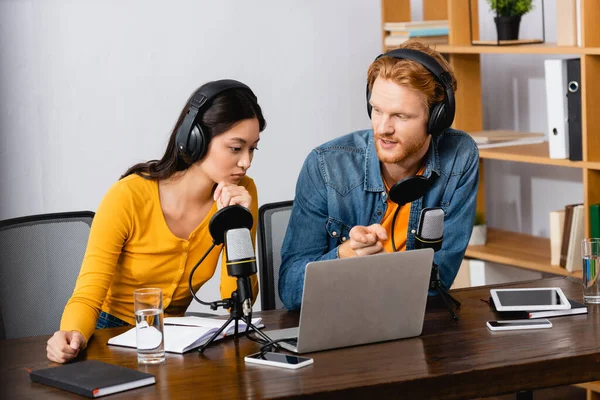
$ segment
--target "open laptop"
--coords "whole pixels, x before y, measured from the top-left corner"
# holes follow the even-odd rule
[[[312,262],[307,264],[304,285],[299,327],[263,332],[273,340],[282,339],[291,339],[278,343],[284,348],[297,354],[370,343],[419,336],[422,331],[434,251],[430,249],[422,249],[402,252],[389,253],[360,257]]]

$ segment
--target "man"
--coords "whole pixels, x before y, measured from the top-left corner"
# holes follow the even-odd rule
[[[454,117],[454,95],[456,80],[450,66],[439,53],[418,42],[409,41],[396,50],[378,57],[369,67],[367,92],[368,108],[372,122],[372,129],[351,133],[317,147],[307,157],[298,178],[293,208],[283,245],[279,284],[279,295],[288,310],[301,307],[305,269],[308,262],[373,254],[414,249],[414,239],[421,210],[426,207],[441,207],[444,211],[444,238],[441,250],[435,253],[434,260],[439,269],[442,286],[448,289],[454,281],[470,237],[475,214],[479,156],[476,144],[466,133],[449,128]],[[424,196],[400,208],[394,226],[394,247],[391,238],[393,216],[399,206],[389,200],[389,189],[397,182],[414,175],[423,175],[432,184]]]

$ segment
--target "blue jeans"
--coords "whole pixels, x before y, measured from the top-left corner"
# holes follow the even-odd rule
[[[96,329],[112,328],[117,327],[129,326],[129,324],[122,320],[103,311],[99,315],[98,321],[97,319]]]

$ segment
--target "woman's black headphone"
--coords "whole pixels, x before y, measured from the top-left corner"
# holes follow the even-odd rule
[[[405,59],[415,61],[424,66],[436,79],[442,86],[445,92],[444,100],[442,102],[433,104],[430,109],[427,131],[432,134],[438,134],[450,127],[454,119],[455,113],[455,104],[454,91],[452,85],[452,78],[449,72],[444,69],[434,58],[420,51],[409,49],[396,49],[380,55],[376,59],[383,57],[393,57],[399,59]],[[367,83],[366,93],[368,114],[371,119],[372,106],[370,104],[370,98],[371,94]]]
[[[204,132],[200,124],[201,117],[208,108],[216,96],[228,90],[235,89],[240,89],[248,91],[255,100],[256,97],[250,88],[246,85],[238,81],[229,79],[224,79],[210,82],[202,85],[192,97],[188,111],[176,134],[176,144],[179,157],[187,164],[190,165],[201,159],[206,153],[210,140],[210,136]]]

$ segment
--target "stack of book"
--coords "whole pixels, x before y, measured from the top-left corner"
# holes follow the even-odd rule
[[[569,204],[563,209],[550,212],[550,236],[551,264],[565,268],[569,272],[574,272],[582,269],[582,265],[581,242],[584,237],[584,204]],[[589,217],[591,237],[600,237],[600,204],[592,204],[589,208]]]
[[[480,149],[489,148],[541,143],[546,141],[544,133],[519,132],[504,130],[486,130],[488,131],[469,132],[470,136],[474,139]]]
[[[410,39],[415,39],[423,43],[430,44],[444,44],[448,43],[449,24],[447,20],[434,20],[430,21],[389,22],[384,24],[384,30],[388,32],[384,40],[385,47],[395,47],[400,45]]]

